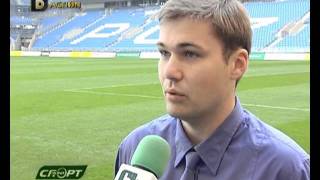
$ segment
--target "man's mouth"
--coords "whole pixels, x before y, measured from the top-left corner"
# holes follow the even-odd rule
[[[183,100],[186,96],[185,94],[180,91],[179,91],[175,89],[166,89],[165,92],[165,97],[170,101],[179,101]]]

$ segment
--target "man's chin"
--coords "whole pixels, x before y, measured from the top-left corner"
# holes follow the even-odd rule
[[[176,118],[180,118],[181,116],[181,112],[179,112],[175,110],[169,109],[167,107],[167,113],[171,116],[172,116]]]
[[[171,110],[167,110],[168,114],[173,117],[180,119],[184,119],[188,117],[186,114],[179,111],[171,111],[173,110],[169,111]]]
[[[191,114],[188,111],[185,106],[181,105],[169,104],[167,104],[166,109],[168,114],[172,116],[177,118],[182,119],[190,117]]]

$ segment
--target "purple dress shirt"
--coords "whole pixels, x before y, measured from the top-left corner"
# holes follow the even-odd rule
[[[200,161],[197,165],[196,170],[197,174],[194,179],[203,180],[306,180],[310,179],[310,156],[295,142],[285,134],[261,121],[247,110],[243,109],[238,98],[236,98],[236,105],[231,113],[209,138],[193,147],[186,135],[181,124],[181,120],[169,115],[165,115],[146,124],[132,131],[120,144],[115,164],[115,175],[122,163],[130,164],[131,158],[139,142],[144,136],[152,134],[158,135],[167,140],[171,147],[171,157],[164,173],[159,179],[162,180],[179,180],[185,168],[185,157],[187,152],[193,148],[200,156]]]

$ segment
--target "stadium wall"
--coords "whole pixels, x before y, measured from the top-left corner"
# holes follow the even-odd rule
[[[14,57],[21,56],[40,56],[59,57],[82,58],[104,58],[127,57],[131,57],[135,59],[137,58],[144,59],[159,59],[161,55],[157,52],[117,52],[119,53],[113,52],[93,52],[87,51],[57,52],[52,52],[30,51],[10,51],[10,56]],[[254,52],[250,54],[250,60],[310,60],[310,53],[270,53]]]

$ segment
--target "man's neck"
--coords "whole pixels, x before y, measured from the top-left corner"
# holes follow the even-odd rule
[[[204,117],[199,117],[196,119],[184,121],[186,120],[181,121],[183,129],[191,142],[194,145],[198,144],[206,140],[210,135],[214,133],[217,128],[223,123],[230,114],[234,108],[235,104],[235,98],[234,96],[225,101],[219,106],[212,111],[212,113]]]

